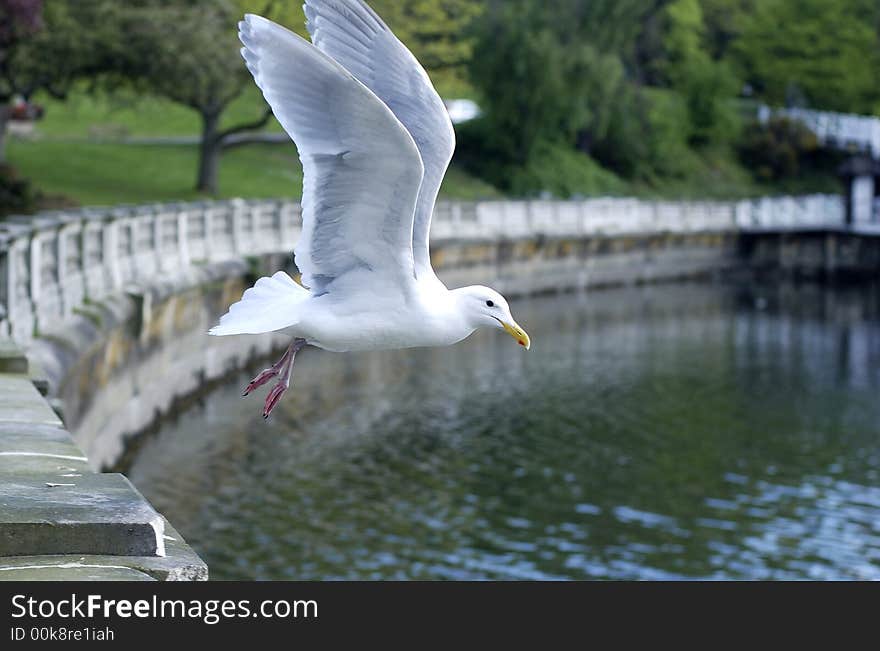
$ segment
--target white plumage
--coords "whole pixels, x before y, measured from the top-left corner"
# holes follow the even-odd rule
[[[437,195],[454,149],[454,133],[446,109],[418,61],[362,0],[306,0],[307,26],[314,45],[265,18],[248,14],[239,25],[244,60],[279,122],[296,143],[303,166],[303,230],[294,254],[306,290],[282,272],[256,282],[209,333],[213,335],[258,334],[283,330],[295,340],[281,361],[255,378],[244,394],[280,375],[280,381],[267,400],[264,413],[267,417],[288,385],[295,353],[307,343],[333,352],[446,345],[460,341],[482,326],[503,328],[528,348],[529,336],[513,322],[506,300],[490,288],[473,287],[450,291],[437,278],[430,264],[429,241],[430,223]]]

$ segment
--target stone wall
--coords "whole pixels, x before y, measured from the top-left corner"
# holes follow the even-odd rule
[[[181,401],[283,343],[270,337],[210,338],[204,333],[255,278],[283,267],[294,273],[291,252],[301,229],[300,206],[283,201],[238,201],[133,207],[51,213],[0,224],[0,332],[25,348],[94,468],[111,466],[122,452],[126,438],[142,431]],[[432,228],[432,258],[439,275],[448,285],[490,284],[509,296],[720,274],[741,264],[742,234],[823,233],[842,227],[844,211],[840,197],[819,196],[734,202],[649,202],[625,199],[599,199],[577,202],[515,202],[443,203],[438,206]]]
[[[89,580],[203,580],[207,578],[207,567],[171,526],[121,474],[95,474],[81,448],[74,444],[59,418],[28,376],[28,359],[14,346],[5,341],[0,347],[0,519],[0,581]]]
[[[198,277],[198,270],[206,265],[292,251],[301,229],[301,206],[290,201],[236,201],[177,204],[57,212],[9,219],[0,224],[0,336],[8,336],[25,346],[36,336],[43,335],[84,307],[127,292],[137,293],[159,284],[177,284]],[[736,202],[653,202],[625,199],[597,199],[573,202],[508,202],[444,203],[438,206],[432,229],[432,241],[439,245],[451,242],[495,243],[668,234],[735,233],[744,230],[799,230],[842,226],[844,215],[841,197],[818,195],[805,197],[786,197]]]

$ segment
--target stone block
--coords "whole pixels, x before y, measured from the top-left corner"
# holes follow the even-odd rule
[[[75,554],[125,556],[165,556],[164,521],[124,476],[116,474],[93,474],[56,482],[14,476],[0,484],[0,556],[70,555]]]
[[[204,581],[208,579],[208,570],[205,564],[166,521],[165,526],[166,555],[162,557],[73,555],[12,557],[0,558],[0,580],[19,580],[19,575],[29,580],[50,580],[42,577],[53,577],[52,580],[115,580],[112,570],[116,570],[125,581],[129,571],[160,581]],[[132,580],[148,580],[141,578],[133,578]]]
[[[100,564],[89,564],[85,561],[41,562],[29,565],[30,561],[16,563],[14,559],[0,559],[0,581],[34,582],[39,581],[47,582],[68,581],[156,581],[153,577],[135,569],[126,567]]]
[[[4,338],[0,338],[0,373],[24,374],[28,373],[29,366],[27,357],[21,349],[14,343],[8,339]]]
[[[73,442],[68,432],[58,427],[23,423],[0,422],[0,477],[27,476],[49,482],[66,483],[73,475],[92,474],[85,456]]]
[[[40,394],[26,375],[3,373],[0,377],[0,422],[40,424],[61,427],[61,421],[45,400]]]

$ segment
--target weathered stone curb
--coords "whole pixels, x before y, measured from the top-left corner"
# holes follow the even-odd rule
[[[123,475],[95,473],[59,418],[29,378],[27,358],[9,342],[0,340],[0,520],[0,580],[207,580],[207,567]]]

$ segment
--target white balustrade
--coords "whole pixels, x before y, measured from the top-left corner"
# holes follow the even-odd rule
[[[814,133],[821,144],[839,149],[867,151],[875,158],[880,157],[880,118],[873,116],[867,116],[810,110],[801,108],[788,108],[774,109],[764,106],[759,109],[758,117],[764,123],[772,116],[782,116],[801,122]]]
[[[98,301],[111,294],[144,287],[164,277],[185,275],[193,266],[251,256],[292,251],[301,230],[301,208],[298,203],[278,200],[256,201],[225,201],[58,211],[29,217],[14,217],[0,223],[0,334],[26,344],[39,330],[73,312],[86,301]],[[529,201],[441,202],[437,207],[431,230],[433,241],[496,241],[535,238],[574,238],[683,233],[844,228],[844,204],[840,196],[818,196],[765,198],[735,202],[692,202],[650,201],[622,198],[599,198],[580,201]]]

